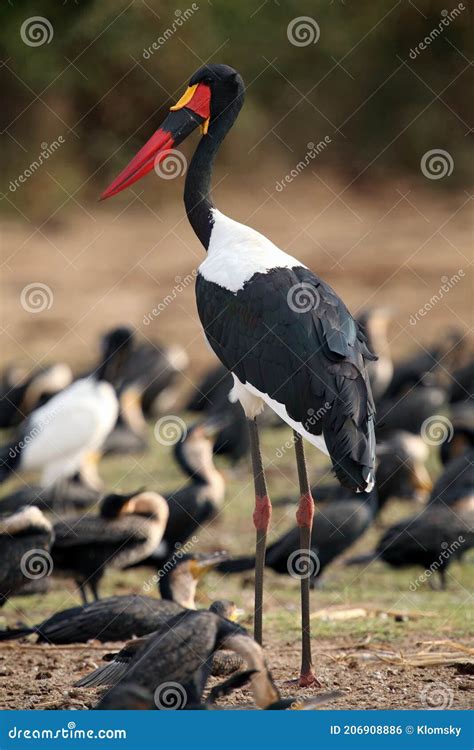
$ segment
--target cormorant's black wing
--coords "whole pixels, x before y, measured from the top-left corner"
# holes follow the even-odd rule
[[[440,503],[448,506],[465,497],[472,495],[474,491],[474,450],[467,450],[462,454],[449,462],[444,471],[438,478],[432,489],[428,503],[430,505],[434,505]]]
[[[183,609],[176,603],[145,596],[133,595],[126,595],[106,598],[78,607],[73,608],[56,613],[36,628],[40,638],[55,643],[65,643],[86,642],[89,638],[103,641],[123,640],[147,634],[155,630],[163,623],[179,613]]]
[[[77,519],[69,519],[57,522],[54,526],[56,548],[67,548],[91,544],[119,546],[123,544],[131,545],[145,543],[148,539],[144,523],[140,524],[140,519],[130,518],[125,518],[108,521],[98,517],[84,517]]]
[[[377,554],[386,562],[396,567],[419,564],[429,568],[431,564],[437,562],[437,567],[445,567],[453,559],[462,555],[474,545],[474,511],[458,513],[448,507],[441,505],[435,505],[427,508],[417,516],[404,519],[391,527],[384,533],[377,546]]]
[[[175,682],[184,687],[183,709],[188,704],[200,703],[207,678],[210,672],[210,658],[216,647],[216,636],[221,618],[208,611],[190,611],[185,615],[177,616],[174,621],[170,621],[169,627],[150,637],[142,648],[136,655],[127,671],[127,680],[138,683],[153,691],[162,685],[166,687],[165,683]],[[155,693],[155,700],[159,702]],[[164,694],[161,700],[165,701]]]

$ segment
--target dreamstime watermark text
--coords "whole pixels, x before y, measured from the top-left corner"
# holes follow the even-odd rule
[[[15,726],[11,727],[8,732],[8,737],[13,740],[58,740],[65,739],[82,740],[86,739],[111,740],[123,740],[127,739],[127,730],[123,729],[78,729],[74,721],[69,721],[66,727],[62,727],[57,729],[39,728],[26,729]]]
[[[175,276],[175,285],[170,292],[159,303],[156,307],[155,307],[143,317],[143,324],[147,326],[165,310],[178,296],[180,294],[196,279],[198,272],[196,268],[193,271],[182,278],[181,276]]]
[[[49,144],[46,142],[41,143],[41,150],[37,157],[28,165],[21,174],[9,183],[9,188],[10,192],[14,192],[32,176],[65,142],[65,138],[61,135]]]
[[[436,560],[422,573],[414,580],[410,582],[409,589],[413,592],[415,592],[419,586],[429,580],[432,575],[441,569],[443,569],[448,559],[454,554],[460,550],[465,542],[465,538],[461,535],[450,544],[444,541],[441,545],[442,550]]]
[[[414,47],[410,49],[409,56],[413,61],[434,42],[444,31],[466,8],[463,2],[461,2],[450,11],[445,9],[440,12],[442,17],[438,25],[431,30],[427,36]]]
[[[307,413],[308,415],[307,419],[303,423],[303,428],[309,432],[311,427],[321,420],[324,416],[330,410],[332,405],[327,401],[317,410],[309,409]],[[282,458],[288,450],[294,447],[296,440],[295,435],[292,435],[283,445],[278,448],[275,454],[277,458]]]
[[[175,10],[175,18],[168,28],[148,47],[143,49],[142,56],[145,60],[150,59],[152,55],[164,45],[192,16],[195,12],[199,10],[199,6],[197,3],[193,2],[190,7],[182,11],[179,9]]]
[[[465,277],[465,273],[464,269],[460,269],[450,277],[445,275],[440,278],[442,283],[438,290],[416,313],[411,315],[409,319],[410,325],[414,326],[434,308],[450,291],[458,283]]]
[[[292,170],[284,176],[282,180],[276,182],[275,189],[278,192],[282,192],[287,185],[291,184],[295,178],[299,176],[320,153],[326,149],[328,145],[332,143],[332,139],[328,134],[322,140],[315,144],[314,142],[308,142],[307,146],[308,150],[304,158],[298,162]]]
[[[165,563],[161,569],[159,570],[143,584],[143,590],[146,592],[150,592],[154,586],[176,566],[177,562],[181,560],[183,556],[190,552],[198,541],[198,537],[194,535],[186,543],[181,545],[178,543],[174,552]]]

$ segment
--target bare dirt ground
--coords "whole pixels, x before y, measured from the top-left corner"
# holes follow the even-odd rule
[[[122,197],[112,204],[80,207],[69,213],[62,211],[43,225],[6,221],[4,236],[4,296],[7,321],[2,338],[5,360],[29,367],[63,359],[79,369],[95,359],[99,333],[121,321],[137,326],[140,336],[178,343],[187,350],[191,364],[183,378],[183,389],[190,392],[200,372],[214,361],[203,340],[195,309],[192,273],[204,256],[187,223],[179,200],[182,184],[170,184],[169,191],[175,202],[158,205],[151,190]],[[273,188],[278,175],[259,175],[258,187],[249,182],[236,197],[226,176],[217,192],[218,204],[233,217],[257,228],[320,274],[340,293],[353,313],[375,304],[392,306],[395,317],[390,331],[390,345],[397,358],[439,339],[448,326],[456,326],[464,337],[472,321],[472,297],[469,270],[471,239],[469,200],[465,193],[445,195],[426,185],[365,186],[363,191],[345,190],[337,178],[318,178],[318,189],[301,177],[280,193]],[[472,638],[472,557],[450,569],[448,591],[432,592],[426,584],[413,592],[408,585],[420,571],[390,571],[378,562],[366,570],[343,568],[339,562],[328,569],[322,588],[312,593],[312,611],[344,605],[349,609],[367,603],[380,607],[383,615],[342,621],[313,619],[313,642],[317,670],[324,690],[338,688],[343,694],[332,705],[336,708],[421,708],[440,692],[440,707],[468,708],[472,685],[472,653],[454,665],[411,667],[406,657],[427,649],[449,653],[455,643],[465,648]],[[72,688],[74,680],[100,663],[101,655],[117,647],[86,645],[69,649],[12,642],[0,644],[0,708],[80,708],[92,706],[98,693]],[[306,694],[284,684],[299,668],[298,584],[291,579],[270,574],[266,578],[265,615],[265,644],[268,662],[283,694]],[[249,553],[255,542],[250,516],[253,502],[249,466],[232,475],[221,461],[228,483],[226,500],[215,528],[201,530],[199,549],[227,548],[234,553]],[[166,492],[183,481],[167,450],[153,442],[149,454],[105,459],[100,467],[107,489],[131,490],[143,485]],[[42,596],[13,598],[0,612],[1,626],[40,621],[59,609],[79,602],[72,584]],[[297,493],[292,451],[277,460],[277,450],[289,436],[284,430],[264,431],[262,443],[272,497]],[[211,577],[200,590],[198,605],[206,607],[213,598],[231,598],[248,613],[244,624],[251,628],[252,584],[247,576]],[[350,553],[370,550],[385,526],[414,511],[404,503],[393,503],[385,510],[378,528],[370,530]],[[140,592],[149,571],[107,576],[103,594]],[[50,289],[41,313],[24,308],[22,290],[38,281]],[[411,317],[460,269],[465,274],[427,313],[411,324]],[[274,509],[272,539],[294,523],[294,508]],[[307,451],[312,477],[316,478],[327,465],[320,454]],[[252,707],[249,691],[238,691],[226,704]],[[398,621],[384,613],[394,609],[409,613]],[[173,290],[177,290],[157,315],[152,312]],[[434,456],[429,467],[435,475],[440,469]],[[1,491],[7,493],[15,488],[13,481]],[[398,662],[386,652],[401,654]]]
[[[389,665],[379,661],[359,661],[354,658],[341,660],[351,648],[357,649],[360,643],[334,638],[318,642],[314,654],[322,690],[339,690],[342,696],[332,700],[326,707],[337,709],[415,709],[429,706],[430,695],[441,689],[446,708],[465,709],[472,707],[473,678],[464,667],[455,665],[428,669]],[[0,655],[0,709],[91,709],[105,689],[84,689],[72,687],[73,682],[101,664],[103,653],[118,650],[119,643],[106,645],[48,646],[17,645],[3,646]],[[271,664],[275,682],[283,696],[311,697],[319,692],[313,689],[302,689],[285,684],[298,662],[298,644],[292,642],[283,653],[272,651]],[[218,705],[228,708],[253,708],[254,704],[250,690],[239,690]],[[407,639],[402,647],[410,650],[419,645]],[[388,643],[380,643],[380,649],[393,647]],[[217,679],[210,681],[211,688]]]

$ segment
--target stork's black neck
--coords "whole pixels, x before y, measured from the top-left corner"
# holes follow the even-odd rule
[[[185,183],[184,200],[187,215],[193,230],[204,247],[208,249],[213,223],[212,209],[214,205],[211,193],[211,182],[215,156],[222,142],[234,123],[243,104],[243,90],[232,101],[221,108],[218,115],[214,116],[211,109],[211,120],[207,134],[202,136],[188,169]]]

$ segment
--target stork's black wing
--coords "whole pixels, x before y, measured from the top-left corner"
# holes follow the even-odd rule
[[[323,435],[338,479],[352,489],[365,489],[373,476],[375,452],[374,423],[374,407],[365,364],[375,356],[369,351],[364,334],[343,303],[331,288],[305,267],[290,269],[276,268],[267,273],[257,273],[235,294],[198,275],[196,287],[198,311],[210,345],[224,365],[244,383],[248,383],[285,406],[288,416],[314,436]]]

